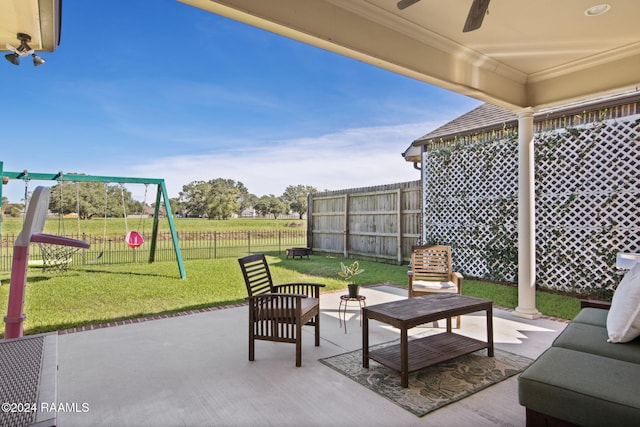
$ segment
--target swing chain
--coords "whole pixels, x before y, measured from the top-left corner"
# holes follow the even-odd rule
[[[121,191],[121,195],[123,210],[123,212],[125,227],[126,232],[128,233],[129,229],[128,230],[127,217],[126,206],[125,202],[124,189],[124,183],[120,183]]]
[[[140,218],[139,216],[138,229],[142,229],[142,233],[144,236],[144,223],[143,219],[145,216],[146,204],[148,189],[149,184],[145,182],[145,187],[144,196],[142,204],[141,213]]]
[[[58,235],[65,235],[64,222],[63,198],[63,182],[60,180],[58,180],[59,202],[58,228]]]
[[[24,213],[23,217],[27,215],[26,214],[29,202],[29,192],[28,188],[30,179],[28,178],[24,178],[25,187],[24,194]]]

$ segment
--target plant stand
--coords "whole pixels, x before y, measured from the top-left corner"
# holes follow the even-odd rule
[[[362,310],[366,305],[366,296],[360,295],[356,297],[352,297],[349,295],[341,295],[340,298],[339,310],[338,311],[340,323],[341,328],[344,319],[344,324],[345,334],[347,333],[347,329],[346,314],[348,302],[355,301],[353,302],[358,302],[360,309],[360,313],[362,314]],[[360,317],[360,326],[362,326],[362,315]]]

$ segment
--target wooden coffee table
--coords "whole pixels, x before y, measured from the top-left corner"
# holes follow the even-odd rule
[[[363,349],[363,367],[368,368],[370,359],[401,373],[401,387],[408,387],[408,373],[485,348],[487,348],[489,358],[494,356],[492,312],[492,301],[450,293],[432,295],[380,304],[363,308],[363,327],[362,331]],[[451,317],[471,313],[486,310],[487,334],[487,342],[481,341],[451,332]],[[368,327],[370,319],[377,320],[400,329],[400,344],[369,351]],[[408,330],[422,324],[436,321],[442,319],[448,319],[446,332],[408,341]]]

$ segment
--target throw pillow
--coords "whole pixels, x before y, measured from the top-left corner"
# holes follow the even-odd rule
[[[607,323],[608,341],[614,343],[624,343],[632,340],[640,335],[640,263],[636,263],[625,275],[615,291],[607,318]]]

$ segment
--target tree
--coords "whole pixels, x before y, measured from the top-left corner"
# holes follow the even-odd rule
[[[20,213],[24,211],[24,204],[18,203],[13,204],[9,202],[8,198],[3,196],[2,199],[2,214],[13,217],[19,217]]]
[[[243,183],[228,179],[218,178],[207,181],[194,181],[184,186],[179,198],[180,202],[184,204],[184,208],[189,215],[202,217],[206,216],[210,219],[229,219],[233,213],[239,213],[243,206],[249,202],[249,193]]]
[[[286,203],[279,198],[273,195],[267,196],[262,196],[254,206],[257,212],[264,216],[273,215],[275,220],[280,214],[284,214],[288,213],[288,207]]]
[[[49,210],[59,215],[66,215],[72,213],[77,213],[81,219],[90,219],[100,211],[104,212],[104,189],[103,184],[94,182],[70,182],[62,181],[51,187],[51,194],[49,202]]]
[[[209,191],[209,187],[206,181],[193,181],[190,183],[183,186],[183,190],[179,194],[179,199],[186,213],[190,216],[202,217],[206,211],[206,202]]]
[[[308,194],[317,192],[317,189],[311,186],[301,185],[295,186],[288,186],[282,196],[282,198],[289,206],[290,210],[299,214],[299,218],[302,219],[308,208],[307,198]]]
[[[209,219],[228,219],[234,212],[238,212],[240,209],[240,198],[235,190],[234,186],[227,181],[229,180],[217,179],[210,182],[212,187],[207,202],[207,206],[206,213]]]
[[[169,203],[171,208],[172,214],[179,217],[182,217],[184,212],[184,203],[180,201],[179,197],[177,198],[171,198],[169,199]],[[154,206],[155,204],[151,205]],[[161,209],[162,211],[162,206]]]

